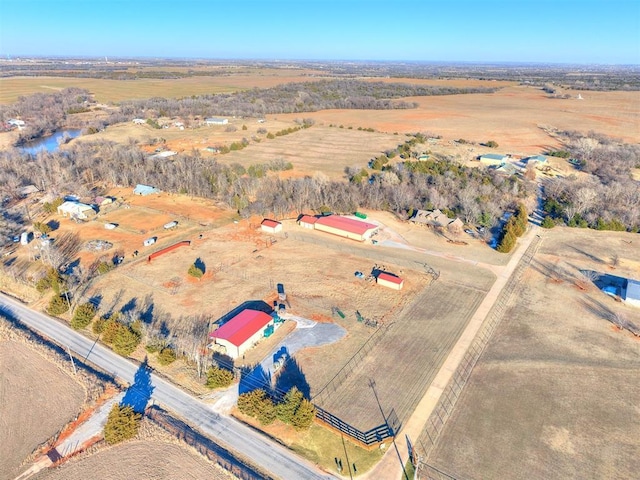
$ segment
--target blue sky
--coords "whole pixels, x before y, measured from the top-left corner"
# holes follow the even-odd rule
[[[269,59],[435,61],[640,64],[640,2],[636,0],[302,0],[295,1],[274,0],[0,0],[0,56],[27,55],[161,57],[182,57],[224,59]]]

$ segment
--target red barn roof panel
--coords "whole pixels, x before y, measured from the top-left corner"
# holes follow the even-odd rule
[[[232,344],[239,347],[262,328],[269,324],[272,320],[271,316],[264,312],[249,309],[245,309],[226,323],[210,334],[210,338],[216,338],[226,340]]]

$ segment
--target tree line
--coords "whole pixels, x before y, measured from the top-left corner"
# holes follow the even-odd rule
[[[585,227],[598,229],[640,231],[640,181],[633,179],[633,169],[640,169],[640,144],[626,144],[592,132],[585,134],[569,131],[562,133],[565,143],[564,150],[559,152],[558,156],[573,157],[569,159],[576,169],[576,175],[557,177],[547,180],[544,185],[545,198],[544,209],[550,218],[544,226],[551,227],[557,222],[573,227]],[[580,171],[591,175],[579,175]]]

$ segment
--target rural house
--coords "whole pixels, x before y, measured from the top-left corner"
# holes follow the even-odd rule
[[[351,218],[335,215],[330,215],[318,218],[314,225],[315,230],[322,231],[343,237],[359,241],[364,241],[372,236],[380,228],[374,224],[357,220]]]
[[[209,337],[214,342],[209,346],[214,349],[216,345],[222,348],[226,354],[235,359],[241,357],[247,350],[260,341],[267,329],[274,324],[274,318],[265,312],[249,309],[245,309],[214,331],[210,333]]]
[[[417,210],[409,220],[415,223],[422,224],[432,227],[439,227],[446,228],[450,230],[461,229],[464,224],[459,218],[450,218],[440,210],[437,209],[432,211],[424,210]]]
[[[154,187],[141,184],[137,184],[133,192],[136,195],[146,196],[147,195],[160,193],[160,190]]]
[[[397,290],[401,290],[404,284],[404,280],[396,275],[385,272],[380,272],[376,278],[376,283],[385,287]]]
[[[60,205],[57,209],[57,213],[67,217],[82,219],[88,218],[87,215],[88,212],[95,213],[93,206],[74,201],[66,201]]]
[[[145,124],[146,122],[144,119],[140,118],[135,118],[132,120],[133,124],[140,125]]]
[[[506,155],[497,154],[489,153],[490,154],[485,154],[478,157],[479,161],[484,165],[491,166],[499,166],[506,162],[508,158]]]
[[[523,159],[523,163],[528,164],[530,163],[545,164],[547,163],[547,157],[543,155],[534,155],[536,156],[532,156],[525,158],[527,159]]]
[[[274,220],[266,219],[264,219],[261,223],[261,229],[263,232],[270,233],[274,233],[274,234],[279,232],[282,231],[282,223]]]

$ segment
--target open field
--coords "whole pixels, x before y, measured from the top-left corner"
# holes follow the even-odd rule
[[[148,439],[146,440],[135,440],[111,447],[104,448],[92,454],[78,459],[74,459],[58,468],[41,472],[35,478],[42,480],[83,480],[89,478],[99,478],[105,480],[112,480],[128,478],[139,478],[149,480],[192,479],[197,480],[205,478],[216,480],[230,480],[234,477],[196,453],[178,444],[164,442],[159,440]]]
[[[20,341],[0,338],[0,479],[14,479],[21,470],[20,465],[36,448],[62,429],[65,424],[73,419],[79,412],[85,398],[85,393],[81,385],[60,369],[53,363]]]
[[[419,103],[418,108],[403,110],[327,110],[303,115],[315,119],[318,124],[331,124],[374,129],[381,132],[398,133],[424,131],[443,136],[443,142],[463,138],[471,142],[497,141],[499,152],[527,155],[537,154],[550,148],[555,149],[560,146],[559,142],[545,132],[542,126],[550,126],[560,130],[594,131],[632,142],[640,142],[640,105],[637,92],[583,92],[583,100],[572,99],[551,99],[539,88],[513,85],[503,88],[492,94],[478,94],[417,97],[405,99]],[[476,156],[482,153],[477,147],[469,156]],[[286,119],[286,115],[278,115],[279,119]]]
[[[116,80],[106,79],[44,76],[36,77],[10,77],[0,78],[0,104],[14,103],[18,97],[35,93],[47,93],[69,87],[86,88],[93,94],[98,102],[107,103],[116,103],[126,100],[156,97],[177,98],[186,96],[234,92],[254,88],[267,88],[283,84],[316,81],[333,77],[321,71],[294,69],[241,69],[233,68],[222,71],[216,67],[203,69],[212,71],[212,76],[198,76],[174,79],[156,79],[144,78],[133,80]],[[407,79],[364,78],[360,80],[410,83],[426,85],[444,85],[460,87],[491,86],[495,87],[513,83],[466,79],[446,80],[424,79]],[[182,72],[186,69],[160,67],[145,69],[151,71],[156,70]],[[196,67],[188,70],[203,70]]]
[[[546,232],[540,249],[524,274],[517,294],[476,367],[434,449],[427,461],[433,465],[459,478],[636,478],[640,465],[640,424],[637,403],[640,391],[637,375],[640,364],[640,342],[630,334],[615,327],[608,319],[617,312],[640,326],[640,311],[617,302],[592,285],[579,287],[579,269],[587,269],[618,276],[638,276],[640,261],[637,234],[592,231],[579,229],[557,228]]]
[[[394,323],[379,342],[362,361],[355,366],[352,373],[332,391],[332,386],[328,387],[328,394],[320,406],[363,432],[384,423],[375,396],[368,384],[370,380],[374,380],[377,395],[386,414],[393,409],[401,422],[409,417],[422,397],[448,354],[487,292],[438,280],[415,297],[414,301],[394,319]]]
[[[84,88],[90,91],[98,102],[105,103],[116,103],[124,100],[141,99],[156,97],[172,98],[185,96],[235,92],[256,87],[265,88],[285,83],[309,81],[307,76],[291,74],[282,76],[271,74],[261,75],[249,75],[199,76],[175,79],[152,79],[146,78],[134,80],[117,80],[67,77],[10,77],[0,79],[0,104],[6,104],[14,102],[21,96],[36,93],[48,93],[70,87]]]
[[[247,167],[252,164],[261,163],[268,163],[276,159],[282,159],[293,164],[295,174],[312,175],[317,172],[321,172],[334,180],[345,179],[344,167],[366,168],[369,160],[380,155],[386,150],[391,150],[405,141],[405,137],[391,134],[334,128],[319,125],[270,140],[266,139],[258,143],[252,143],[241,151],[232,152],[217,157],[218,162],[226,164],[239,163]],[[264,124],[271,130],[270,123]]]

